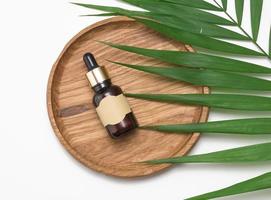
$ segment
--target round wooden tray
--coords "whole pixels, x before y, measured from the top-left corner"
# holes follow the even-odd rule
[[[197,87],[184,83],[178,82],[119,66],[105,61],[110,60],[133,64],[156,65],[164,64],[156,60],[118,50],[102,44],[95,41],[105,41],[147,48],[188,51],[194,51],[191,47],[166,38],[138,23],[130,19],[122,17],[117,17],[102,21],[88,27],[79,33],[67,44],[54,65],[49,78],[47,94],[47,103],[50,121],[57,136],[66,149],[78,160],[91,169],[110,175],[122,177],[133,177],[149,175],[166,168],[171,165],[151,165],[136,163],[139,161],[183,155],[189,151],[196,142],[199,137],[198,133],[181,135],[175,134],[167,134],[143,130],[136,130],[133,134],[118,140],[112,140],[107,134],[97,117],[92,101],[93,92],[90,87],[85,75],[87,71],[82,60],[84,52],[92,52],[96,57],[99,64],[105,67],[114,84],[120,86],[125,92],[136,93],[209,93],[208,88]],[[207,120],[208,112],[206,108],[147,101],[128,98],[129,103],[140,125],[161,124],[188,123]]]

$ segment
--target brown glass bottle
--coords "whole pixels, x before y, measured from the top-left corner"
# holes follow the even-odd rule
[[[87,76],[89,80],[93,90],[94,90],[95,94],[93,98],[93,103],[101,120],[107,131],[110,136],[115,139],[126,134],[137,127],[137,123],[133,113],[130,108],[126,99],[124,96],[122,91],[120,87],[112,84],[110,79],[106,75],[102,69],[97,63],[93,55],[89,53],[86,53],[83,58],[88,70]]]

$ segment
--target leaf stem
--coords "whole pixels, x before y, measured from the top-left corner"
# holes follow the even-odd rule
[[[256,45],[259,50],[268,58],[271,59],[271,58],[267,52],[257,43],[257,41],[252,38],[242,27],[238,22],[234,19],[233,18],[226,10],[227,9],[225,9],[215,0],[213,1],[217,4],[216,5],[220,7],[223,11],[230,19],[234,24],[236,26],[247,36],[249,40],[255,44],[253,45]]]

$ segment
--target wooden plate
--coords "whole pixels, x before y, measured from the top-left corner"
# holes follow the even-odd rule
[[[198,87],[125,68],[110,63],[105,60],[110,60],[133,64],[156,65],[164,64],[156,60],[111,48],[95,41],[106,41],[148,48],[188,51],[194,51],[191,47],[168,39],[136,22],[125,17],[115,17],[92,25],[80,32],[67,44],[54,65],[49,78],[47,94],[47,103],[50,121],[57,136],[66,149],[78,160],[91,169],[110,175],[122,177],[133,177],[149,175],[166,168],[171,165],[149,165],[136,163],[139,161],[183,155],[191,149],[199,137],[197,133],[187,135],[167,134],[143,130],[138,130],[133,134],[119,140],[112,140],[107,134],[97,117],[92,102],[93,93],[85,76],[87,71],[81,58],[85,52],[92,52],[96,57],[99,64],[105,67],[114,84],[119,85],[125,92],[134,93],[208,93],[208,88]],[[128,98],[129,103],[140,125],[186,123],[205,121],[208,115],[208,108],[153,102]]]

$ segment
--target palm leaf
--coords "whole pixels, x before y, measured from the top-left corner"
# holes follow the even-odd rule
[[[106,42],[101,42],[112,47],[141,55],[158,59],[162,61],[178,65],[189,67],[197,68],[212,69],[216,70],[236,72],[253,73],[270,73],[271,69],[267,67],[262,66],[246,62],[236,60],[222,57],[209,55],[200,53],[196,53],[176,51],[161,50],[147,49],[129,46],[121,45],[114,44]]]
[[[223,189],[208,193],[194,197],[186,199],[187,200],[201,200],[210,199],[227,196],[245,193],[250,192],[267,189],[271,188],[271,171],[270,173],[266,173],[262,175],[246,181],[242,182],[239,183]]]
[[[215,133],[240,134],[254,135],[265,134],[271,134],[271,118],[252,118],[250,119],[245,119],[231,120],[211,122],[192,124],[186,124],[166,125],[146,126],[141,128],[152,130],[169,133],[192,133],[197,132],[204,133],[202,132]]]
[[[185,163],[238,163],[262,161],[270,161],[271,159],[271,143],[262,143],[264,144],[259,144],[226,150],[203,154],[187,156],[180,157],[166,158],[162,159],[145,161],[145,163],[154,164],[161,164],[168,163],[172,164]]]
[[[165,15],[169,13],[164,13],[163,17],[159,15],[153,13],[143,12],[130,11],[115,7],[111,7],[101,6],[87,4],[73,3],[85,7],[97,9],[130,17],[132,17],[148,26],[153,29],[165,35],[174,39],[205,48],[213,50],[231,53],[243,54],[248,55],[259,55],[263,56],[263,54],[243,47],[226,42],[221,41],[213,38],[207,37],[208,36],[215,36],[234,39],[248,39],[247,37],[220,27],[216,26],[212,26],[205,23],[200,26],[196,22],[192,23],[192,20],[174,20],[174,18]],[[157,20],[157,19],[161,21],[161,24],[150,20],[138,18],[132,16],[139,16],[148,17]],[[179,27],[186,27],[185,30],[190,31],[188,32],[184,31]],[[196,34],[196,33],[203,33],[203,34]],[[191,31],[194,34],[190,34]],[[217,29],[217,33],[215,33]],[[202,35],[205,34],[206,36]]]
[[[244,0],[235,0],[236,7],[237,23],[227,12],[227,0],[222,0],[223,8],[217,4],[219,8],[201,0],[122,0],[130,4],[135,5],[147,10],[147,12],[143,11],[132,11],[114,7],[96,7],[95,9],[101,10],[108,13],[98,14],[102,16],[122,15],[127,16],[136,20],[170,38],[199,47],[219,52],[255,56],[268,56],[266,52],[256,43],[259,32],[263,1],[261,0],[250,0],[251,6],[252,37],[251,38],[241,26],[243,15]],[[173,51],[159,51],[147,50],[142,53],[135,52],[140,49],[132,49],[131,52],[159,59],[174,64],[185,66],[185,67],[149,67],[130,65],[118,63],[131,68],[190,83],[197,85],[201,85],[215,87],[224,87],[237,89],[270,90],[271,88],[270,82],[265,80],[223,71],[259,73],[270,73],[270,69],[265,67],[231,59],[203,54],[186,52],[182,52],[178,55]],[[183,102],[187,104],[229,108],[231,109],[262,110],[269,110],[269,98],[243,95],[229,95],[227,101],[225,101],[226,96],[220,95],[212,95],[194,94],[192,95],[169,95],[161,96],[145,95],[140,97],[152,100],[167,101],[175,103]],[[207,132],[251,134],[268,134],[271,129],[268,127],[271,121],[269,118],[261,118],[257,119],[251,119],[233,120],[195,124],[173,125],[163,125],[144,128],[149,128],[158,127],[164,129],[168,132],[175,130],[187,132],[197,130]],[[267,150],[271,144],[264,144],[205,154],[170,159],[183,159],[178,162],[233,162],[258,161],[270,160]],[[227,188],[206,194],[191,198],[192,200],[203,199],[207,199],[271,188],[271,172],[263,175]],[[245,40],[251,40],[261,51],[261,53],[236,45],[213,38],[219,38]],[[217,25],[233,25],[239,27],[244,35],[229,30]],[[230,20],[205,11],[207,10],[224,11]],[[271,31],[270,34],[270,51],[269,56],[271,59]],[[166,52],[172,58],[161,55]],[[238,156],[234,157],[233,153],[238,153]],[[186,67],[193,67],[197,69],[187,68]],[[169,60],[174,57],[173,61]],[[237,102],[235,106],[233,102]],[[249,108],[250,104],[253,108]]]
[[[142,8],[153,12],[155,13],[168,14],[179,17],[185,19],[192,19],[211,23],[223,25],[234,25],[234,23],[222,17],[209,13],[205,11],[185,6],[183,6],[179,4],[174,4],[157,0],[151,0],[153,1],[145,0],[123,0],[123,1],[128,3]]]
[[[227,72],[223,72],[208,70],[201,70],[181,67],[158,67],[142,66],[125,64],[123,63],[113,62],[113,63],[128,67],[134,69],[154,74],[181,81],[187,82],[196,85],[201,86],[218,87],[222,88],[243,89],[249,90],[270,91],[271,89],[271,81],[269,81],[257,78]]]
[[[263,54],[247,48],[237,45],[212,38],[198,34],[194,34],[189,32],[187,32],[171,27],[156,22],[151,20],[144,19],[138,18],[134,18],[138,21],[142,23],[152,29],[172,39],[182,42],[211,50],[223,52],[235,54],[251,55],[258,56],[263,56]]]
[[[165,25],[182,30],[193,33],[195,33],[212,37],[225,38],[225,39],[242,40],[249,40],[249,38],[241,34],[237,33],[225,28],[218,26],[217,25],[204,22],[191,20],[180,18],[173,16],[165,16],[160,14],[156,14],[151,12],[148,18],[157,21],[162,24]]]
[[[110,16],[120,15],[130,17],[143,17],[154,20],[158,21],[162,24],[185,31],[187,31],[193,33],[197,33],[203,35],[214,37],[230,39],[247,40],[249,40],[249,38],[245,36],[227,29],[216,25],[203,22],[199,21],[188,20],[183,18],[178,18],[178,17],[161,14],[154,13],[150,12],[135,11],[127,10],[121,8],[115,7],[103,6],[88,4],[74,3],[74,4],[88,8],[90,8],[103,11],[109,12],[111,13],[103,14],[96,14],[96,16]],[[87,16],[94,16],[92,15],[84,15]]]
[[[223,94],[129,94],[129,93],[125,96],[136,98],[154,101],[184,104],[206,106],[216,108],[233,109],[237,110],[258,111],[271,111],[271,98],[265,97],[245,95]]]
[[[77,3],[71,2],[72,4],[87,8],[89,8],[103,11],[116,14],[121,14],[129,16],[132,16],[132,14],[136,16],[144,16],[143,14],[148,12],[136,11],[128,10],[117,7],[108,6],[104,6],[91,4]]]
[[[222,2],[222,3],[224,10],[227,10],[227,0],[221,0]]]
[[[243,12],[244,4],[244,0],[235,0],[235,5],[237,20],[238,24],[240,25],[242,24]]]
[[[259,30],[261,19],[262,10],[263,0],[250,0],[251,17],[251,21],[252,31],[253,39],[256,41],[258,37]]]
[[[184,0],[164,0],[165,2],[169,2],[182,5],[196,8],[210,10],[217,11],[221,11],[221,9],[215,6],[214,5],[202,0],[188,0],[190,1]]]

